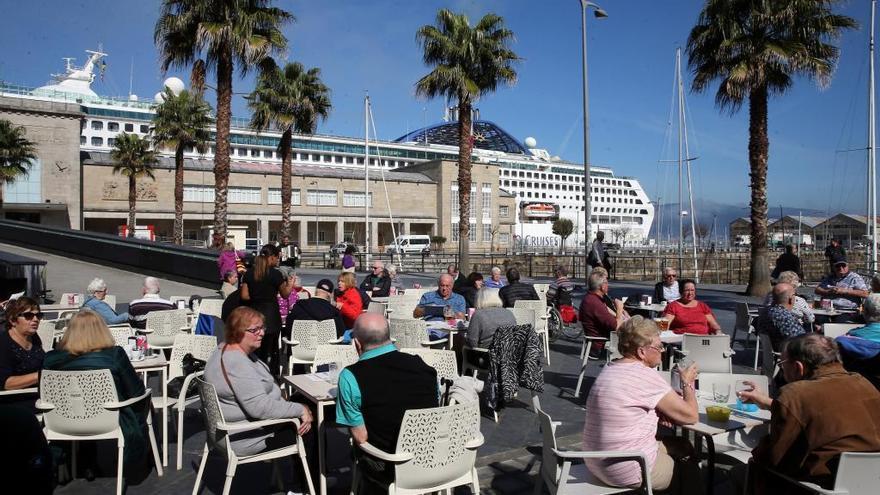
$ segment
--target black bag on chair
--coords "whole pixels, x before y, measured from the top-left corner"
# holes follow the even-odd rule
[[[169,381],[167,388],[169,397],[178,397],[186,377],[191,374],[205,370],[206,361],[200,359],[194,358],[191,353],[187,353],[182,360],[182,368],[184,375],[175,378]],[[198,390],[196,386],[195,381],[191,381],[186,392],[187,399],[198,395]]]

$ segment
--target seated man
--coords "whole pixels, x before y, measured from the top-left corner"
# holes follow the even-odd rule
[[[613,313],[603,301],[608,295],[609,290],[607,277],[604,273],[593,271],[588,280],[589,291],[582,300],[579,312],[579,318],[586,336],[609,338],[611,332],[616,330],[624,320],[625,314],[622,300],[614,299],[615,310]],[[604,347],[604,342],[594,342],[589,356],[594,359],[598,359]]]
[[[169,301],[160,297],[160,284],[157,278],[148,276],[144,280],[144,284],[142,289],[143,297],[130,302],[128,311],[130,318],[130,324],[133,328],[140,329],[146,329],[146,324],[147,314],[153,311],[170,310],[177,307]]]
[[[501,267],[496,266],[491,269],[491,275],[489,279],[485,283],[485,287],[490,288],[495,288],[499,289],[505,286],[506,284],[501,275]]]
[[[335,324],[337,337],[342,337],[346,329],[339,309],[332,304],[331,299],[334,290],[334,286],[331,280],[327,279],[321,279],[315,287],[315,293],[312,297],[299,299],[296,303],[290,310],[287,317],[285,327],[282,335],[289,339],[292,331],[293,321],[300,320],[310,320],[315,321],[334,320]]]
[[[681,291],[679,282],[677,279],[677,271],[671,267],[666,267],[663,271],[663,280],[655,284],[654,291],[653,301],[658,304],[662,303],[663,301],[668,302],[676,301],[681,298]]]
[[[555,270],[556,278],[549,286],[546,293],[546,300],[548,305],[554,305],[558,308],[562,306],[568,306],[572,305],[572,300],[571,295],[574,290],[574,285],[568,277],[568,269],[560,264]]]
[[[777,479],[761,468],[771,468],[797,480],[812,482],[829,489],[833,483],[838,455],[843,452],[880,452],[880,393],[862,376],[846,372],[841,364],[837,346],[833,340],[817,334],[809,334],[792,338],[785,343],[780,364],[787,382],[775,400],[755,390],[740,392],[740,398],[772,412],[769,433],[752,452],[752,464],[756,472],[752,479],[766,493],[782,493],[776,485]]]
[[[862,299],[869,294],[868,288],[861,276],[849,270],[846,259],[837,259],[833,264],[833,273],[823,278],[819,285],[814,292],[824,298],[832,298],[834,307],[844,309],[857,309]],[[857,315],[847,314],[834,318],[835,322],[852,321]]]
[[[515,300],[539,300],[540,298],[532,285],[520,282],[520,274],[516,268],[509,268],[506,275],[509,284],[500,289],[499,294],[505,307],[508,308],[514,307]]]
[[[371,298],[380,297],[388,297],[390,294],[391,280],[388,271],[386,270],[383,262],[379,260],[374,260],[372,264],[372,273],[366,276],[359,288],[365,291]]]
[[[388,323],[381,314],[364,313],[356,320],[353,331],[355,348],[360,356],[358,362],[343,369],[339,374],[336,413],[336,423],[347,426],[355,443],[360,444],[367,442],[385,452],[394,453],[402,419],[406,410],[437,407],[439,395],[436,371],[419,357],[398,351],[391,341]],[[363,469],[366,478],[384,483],[392,482],[394,473],[393,465],[365,454],[359,449],[355,449],[359,469]],[[449,284],[450,292],[452,283],[450,279]]]
[[[772,289],[772,304],[761,311],[755,325],[758,332],[769,335],[775,350],[780,349],[785,340],[805,333],[805,329],[792,311],[795,295],[795,289],[792,285],[785,283],[777,283]]]
[[[419,303],[413,312],[413,317],[418,318],[425,317],[428,306],[439,306],[441,307],[450,306],[456,319],[463,319],[466,311],[466,303],[464,297],[459,294],[453,292],[453,276],[448,274],[444,274],[438,279],[438,291],[427,292],[421,296]],[[435,314],[427,316],[426,320],[431,321],[438,321],[444,319],[442,315]]]

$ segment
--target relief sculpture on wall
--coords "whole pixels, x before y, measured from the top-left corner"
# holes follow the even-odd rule
[[[128,187],[127,182],[121,181],[105,181],[102,188],[102,200],[111,200],[128,201]],[[136,185],[137,191],[136,196],[138,201],[157,201],[157,187],[155,182],[141,182]]]

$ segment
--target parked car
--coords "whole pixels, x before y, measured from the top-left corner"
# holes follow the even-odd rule
[[[353,246],[356,253],[359,252],[358,246],[352,243],[347,242],[343,242],[334,245],[330,248],[330,252],[332,255],[339,256],[345,253],[348,246]]]

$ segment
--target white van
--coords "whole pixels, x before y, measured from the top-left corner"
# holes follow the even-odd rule
[[[388,246],[386,250],[388,254],[417,254],[430,251],[430,236],[426,235],[401,235],[396,238],[394,242]]]

